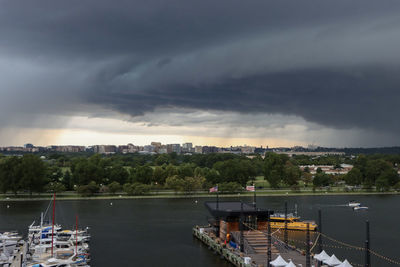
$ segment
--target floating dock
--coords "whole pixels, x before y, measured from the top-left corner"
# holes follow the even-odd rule
[[[261,267],[268,266],[268,261],[271,261],[280,256],[287,261],[292,261],[298,266],[307,266],[307,256],[304,252],[286,244],[274,236],[268,229],[268,218],[274,211],[256,208],[252,205],[245,204],[241,202],[206,202],[205,205],[213,217],[208,226],[203,227],[197,226],[193,228],[193,235],[202,242],[210,249],[234,265],[240,267]]]

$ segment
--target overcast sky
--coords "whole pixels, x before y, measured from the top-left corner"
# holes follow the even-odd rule
[[[152,0],[143,1],[75,0],[64,1],[44,0],[28,1],[0,0],[0,145],[19,145],[28,142],[40,145],[59,144],[120,144],[127,143],[146,144],[152,141],[179,142],[192,141],[197,144],[232,145],[240,144],[282,146],[315,144],[325,146],[381,146],[400,145],[399,103],[400,99],[400,0],[338,0],[332,1],[310,0],[260,0],[252,1],[234,0],[170,1]]]

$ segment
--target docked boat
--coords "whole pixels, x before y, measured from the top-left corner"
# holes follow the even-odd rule
[[[350,201],[348,204],[349,207],[357,207],[361,205],[362,204],[354,201]]]
[[[295,230],[306,231],[307,229],[307,225],[308,223],[309,230],[314,232],[317,228],[317,224],[313,221],[304,220],[302,221],[299,216],[296,216],[290,213],[285,216],[286,215],[281,213],[277,213],[272,215],[271,214],[270,221],[271,228],[280,229],[284,229],[286,224],[288,230]]]
[[[355,206],[357,207],[353,207],[354,212],[355,211],[360,210],[368,210],[368,207],[364,206]]]
[[[0,233],[0,266],[7,266],[12,263],[14,250],[18,247],[22,238],[23,237],[19,236],[16,232],[3,232],[5,233]]]

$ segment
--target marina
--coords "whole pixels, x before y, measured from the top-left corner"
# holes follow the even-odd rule
[[[76,215],[76,228],[72,230],[63,229],[62,225],[55,224],[55,194],[54,199],[49,205],[45,213],[41,213],[40,224],[35,224],[35,220],[30,226],[29,224],[26,238],[24,238],[16,232],[7,232],[0,234],[1,245],[0,254],[0,266],[9,267],[19,267],[23,266],[28,267],[89,267],[90,257],[89,243],[91,235],[88,232],[88,228],[84,229],[78,229],[78,218]],[[45,220],[49,208],[51,204],[53,205],[52,220]]]

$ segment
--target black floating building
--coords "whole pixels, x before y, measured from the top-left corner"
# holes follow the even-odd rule
[[[273,211],[265,209],[255,208],[255,206],[238,201],[208,201],[204,203],[213,218],[210,222],[216,229],[216,233],[219,238],[223,240],[226,240],[226,235],[232,232],[243,230],[249,230],[253,229],[262,230],[267,230],[269,216],[273,214]],[[240,226],[244,227],[246,229],[240,229]],[[242,224],[239,222],[243,222]]]

